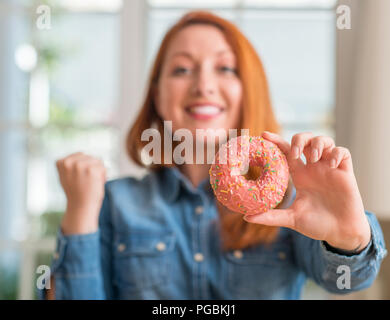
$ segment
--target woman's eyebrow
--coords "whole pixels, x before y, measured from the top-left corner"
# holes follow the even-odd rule
[[[179,51],[174,53],[169,57],[172,58],[173,58],[177,56],[183,56],[187,57],[191,59],[193,59],[192,55],[188,52],[183,51]]]
[[[170,58],[173,58],[177,56],[184,56],[190,59],[193,59],[193,57],[189,52],[185,51],[179,51],[177,52],[176,52],[171,55],[170,54]],[[232,50],[220,50],[215,53],[216,56],[221,56],[226,54],[235,56]]]
[[[229,54],[234,56],[234,54],[232,50],[223,50],[219,51],[215,54],[218,56],[224,55],[225,54]]]

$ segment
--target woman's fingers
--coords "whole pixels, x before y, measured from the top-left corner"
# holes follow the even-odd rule
[[[248,222],[253,223],[271,226],[287,227],[288,228],[294,229],[295,225],[294,214],[292,209],[288,208],[289,209],[278,209],[270,210],[266,212],[258,214],[250,215],[245,215],[243,219]]]
[[[335,143],[333,139],[331,137],[321,136],[317,136],[313,138],[312,138],[310,142],[310,155],[309,159],[306,160],[312,163],[319,161],[322,157],[324,149],[331,149],[335,147]]]
[[[306,133],[301,133],[294,135],[292,139],[291,146],[292,150],[298,150],[298,157],[300,157],[302,152],[304,153],[307,163],[314,163],[318,161],[322,158],[324,150],[331,149],[335,147],[335,142],[331,137],[323,136],[316,136],[315,138],[311,132],[304,132]],[[293,155],[296,156],[296,153]]]
[[[337,168],[348,171],[352,171],[353,170],[352,159],[350,152],[347,148],[341,147],[335,147],[332,151],[331,155],[330,164],[331,168]]]
[[[301,155],[304,150],[305,147],[310,144],[311,139],[313,138],[313,134],[310,132],[306,132],[302,133],[296,134],[292,137],[291,143],[291,147],[293,160],[294,159],[298,159]]]
[[[291,174],[292,173],[298,168],[305,165],[304,164],[303,162],[299,157],[295,159],[292,153],[293,152],[291,148],[289,143],[283,139],[280,135],[266,131],[264,131],[262,135],[262,137],[276,144],[279,148],[286,156],[289,166]]]
[[[264,138],[276,144],[283,153],[287,156],[290,154],[290,144],[286,141],[280,136],[274,133],[272,133],[268,131],[264,131],[262,135]]]
[[[352,170],[352,161],[350,151],[343,147],[336,147],[334,141],[331,137],[323,136],[316,136],[315,138],[311,132],[298,133],[293,136],[291,141],[291,145],[280,136],[277,134],[265,131],[262,135],[264,138],[276,144],[286,156],[292,173],[297,168],[304,165],[303,161],[300,158],[302,153],[304,153],[307,164],[311,163],[315,163],[321,160],[326,160],[331,168],[339,168],[345,170]]]

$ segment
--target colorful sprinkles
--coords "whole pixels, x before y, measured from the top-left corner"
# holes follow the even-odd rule
[[[212,188],[218,200],[231,210],[242,213],[260,213],[274,208],[282,202],[288,184],[289,172],[286,157],[276,145],[271,142],[260,137],[250,137],[247,140],[242,137],[237,137],[230,140],[221,147],[215,158],[215,164],[212,165],[209,171]],[[249,162],[251,166],[258,166],[263,168],[261,176],[256,180],[248,180],[242,175],[232,174],[243,168],[242,164]],[[228,161],[223,164],[219,162],[220,153],[226,150],[230,151],[223,154],[228,155]]]

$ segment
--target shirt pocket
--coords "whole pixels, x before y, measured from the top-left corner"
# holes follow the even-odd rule
[[[174,233],[140,233],[134,232],[130,234],[118,234],[115,242],[114,255],[115,263],[114,261],[115,268],[114,281],[117,286],[121,288],[126,288],[126,291],[136,291],[143,290],[166,284],[170,279],[170,264],[172,260],[172,256],[176,240]]]
[[[292,256],[292,249],[288,243],[274,243],[268,247],[263,245],[253,248],[242,250],[236,250],[225,253],[225,259],[227,266],[227,279],[228,289],[232,294],[235,299],[269,299],[280,296],[283,290],[291,280]]]

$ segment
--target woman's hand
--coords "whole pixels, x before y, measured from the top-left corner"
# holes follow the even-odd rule
[[[92,157],[79,152],[68,156],[56,162],[61,184],[67,197],[67,206],[66,211],[62,220],[62,230],[64,234],[81,234],[95,232],[98,228],[98,219],[104,195],[104,186],[106,179],[106,170],[101,160]]]
[[[332,138],[320,136],[315,137],[310,133],[303,133],[297,134],[292,138],[291,145],[275,133],[264,132],[262,136],[277,145],[287,157],[291,177],[296,189],[296,198],[293,204],[287,209],[276,209],[254,215],[247,215],[243,218],[248,222],[274,226],[288,227],[304,235],[317,240],[324,240],[333,247],[346,250],[361,250],[369,244],[371,232],[353,170],[351,155],[348,149],[341,147],[336,147]],[[306,159],[306,166],[300,157],[302,151]]]

